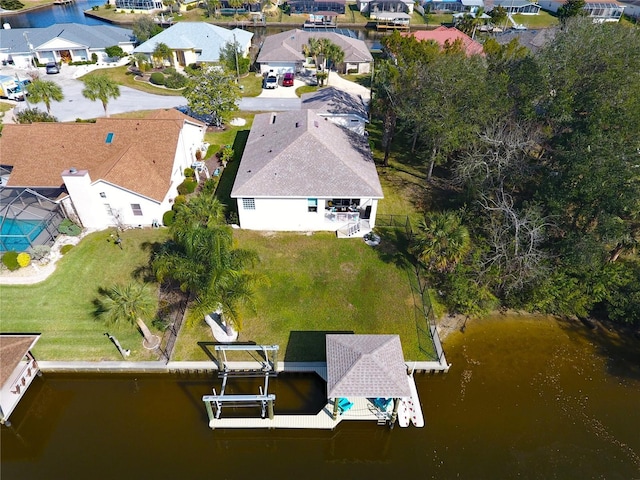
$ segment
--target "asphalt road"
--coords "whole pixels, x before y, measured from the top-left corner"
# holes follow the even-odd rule
[[[62,87],[64,98],[62,102],[51,102],[51,114],[62,122],[74,121],[78,118],[82,119],[99,118],[105,115],[101,102],[88,100],[82,94],[84,85],[78,78],[89,71],[90,66],[82,66],[78,67],[63,65],[60,74],[47,75],[44,68],[39,69],[40,76],[44,79],[54,81]],[[187,104],[186,99],[180,96],[166,96],[150,94],[122,86],[120,86],[120,96],[116,99],[111,99],[108,104],[108,110],[109,114],[183,106]],[[280,87],[272,90],[263,90],[260,96],[242,98],[239,103],[240,110],[249,111],[275,111],[296,110],[301,108],[300,100],[295,94],[295,87]],[[367,92],[359,86],[351,82],[346,81],[335,75],[331,83],[336,87],[366,98]],[[27,71],[8,66],[0,68],[0,75],[6,75],[26,77]],[[35,106],[46,112],[44,104],[36,104],[24,102],[17,102],[15,111]],[[10,122],[12,115],[5,115],[4,122]],[[303,84],[297,78],[296,83]]]

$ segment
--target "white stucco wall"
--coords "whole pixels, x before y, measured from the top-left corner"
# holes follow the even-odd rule
[[[245,209],[242,197],[237,199],[240,228],[252,230],[297,231],[335,231],[349,224],[348,220],[341,220],[329,221],[326,217],[327,212],[326,208],[329,199],[317,198],[317,212],[309,212],[309,198],[254,198],[255,209]],[[361,198],[360,205],[363,211],[366,205],[371,205],[371,222],[373,226],[377,209],[377,200]]]
[[[162,201],[158,201],[141,195],[101,179],[92,180],[87,171],[80,171],[73,173],[66,171],[62,176],[74,208],[84,227],[101,229],[120,224],[132,226],[149,226],[155,223],[161,224],[163,214],[172,207],[174,199],[178,195],[177,187],[184,179],[184,169],[191,166],[195,158],[195,151],[202,143],[206,127],[189,122],[185,122],[177,143],[174,158],[168,189]],[[132,205],[138,205],[135,211]]]

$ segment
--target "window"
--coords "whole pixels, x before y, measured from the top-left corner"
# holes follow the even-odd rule
[[[100,192],[100,194],[99,194],[101,198],[106,198],[106,193],[104,192]]]
[[[255,199],[251,198],[243,198],[242,201],[244,210],[255,210]]]
[[[132,211],[135,217],[136,216],[141,216],[143,215],[142,211],[141,206],[140,204],[131,204]]]
[[[308,212],[313,213],[317,212],[318,210],[318,206],[317,208],[318,203],[317,199],[313,198],[309,198],[311,199],[308,199]]]

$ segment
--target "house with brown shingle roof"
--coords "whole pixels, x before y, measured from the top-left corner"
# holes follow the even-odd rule
[[[374,227],[378,202],[384,196],[366,136],[352,132],[333,123],[313,110],[298,110],[285,112],[259,114],[255,116],[231,194],[237,200],[240,227],[246,229],[292,231],[335,231],[346,236],[362,236]]]
[[[195,152],[202,144],[206,126],[175,110],[157,111],[153,118],[139,119],[101,118],[94,123],[40,123],[5,126],[0,142],[3,164],[12,168],[6,185],[10,187],[49,188],[63,188],[65,192],[60,199],[68,216],[78,221],[86,228],[102,229],[111,226],[147,226],[162,222],[162,214],[170,209],[177,194],[177,187],[184,179],[184,169],[191,166],[196,159]]]
[[[454,27],[440,26],[433,30],[424,30],[401,34],[405,36],[412,36],[420,41],[435,41],[443,48],[448,45],[453,45],[456,41],[460,41],[467,56],[476,55],[485,55],[482,44],[474,40],[466,34]]]
[[[36,376],[40,375],[39,367],[31,351],[39,338],[40,334],[14,334],[2,333],[0,337],[0,424],[10,425],[9,417]]]

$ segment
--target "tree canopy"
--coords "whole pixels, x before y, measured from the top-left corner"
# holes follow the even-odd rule
[[[192,75],[184,92],[184,96],[187,100],[189,108],[195,113],[208,119],[209,123],[219,127],[230,113],[238,110],[238,102],[240,98],[240,89],[235,80],[235,75],[218,67],[210,67],[197,70]]]
[[[409,157],[424,164],[427,180],[438,174],[440,184],[448,184],[451,205],[461,207],[458,214],[470,233],[471,250],[452,265],[425,248],[425,234],[437,226],[431,221],[420,226],[415,249],[432,269],[429,276],[436,287],[452,297],[451,307],[470,311],[471,300],[488,303],[497,298],[504,306],[567,315],[603,314],[612,320],[640,323],[640,262],[637,253],[640,242],[640,29],[615,23],[595,24],[581,15],[567,18],[555,38],[534,54],[515,41],[502,46],[490,38],[484,45],[486,57],[464,55],[453,45],[446,48],[394,34],[384,39],[389,57],[377,63],[372,110],[382,126],[382,147],[394,158],[393,146],[415,153]]]
[[[96,74],[82,79],[86,87],[82,91],[83,96],[93,101],[98,100],[100,101],[103,107],[106,117],[108,117],[108,104],[110,99],[117,99],[120,95],[120,89],[118,84],[112,80],[107,75],[101,74]]]

